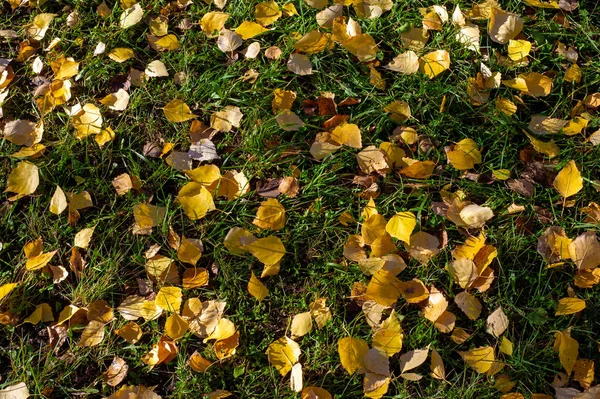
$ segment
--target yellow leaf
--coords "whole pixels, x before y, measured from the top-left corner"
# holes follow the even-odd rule
[[[310,312],[302,312],[304,313],[297,314],[293,317],[291,325],[291,330],[292,338],[296,338],[301,337],[305,335],[312,330],[312,317]]]
[[[67,207],[67,199],[62,189],[58,186],[56,186],[56,189],[51,200],[49,209],[53,214],[58,215],[64,211]]]
[[[565,198],[572,196],[578,193],[583,187],[583,180],[575,162],[571,159],[557,175],[553,183],[554,188]]]
[[[215,11],[204,14],[200,20],[200,26],[205,33],[209,37],[216,37],[221,30],[225,26],[225,22],[229,19],[229,15],[223,12]],[[217,34],[215,35],[214,31],[217,31]]]
[[[211,334],[203,340],[204,344],[210,340],[215,340],[219,341],[224,340],[231,337],[236,333],[236,329],[234,324],[230,320],[223,318],[219,320]]]
[[[151,228],[161,223],[164,218],[166,214],[166,208],[147,204],[137,204],[134,208],[133,212],[136,225],[143,229]]]
[[[12,192],[18,194],[14,197],[9,198],[10,201],[28,195],[33,194],[39,185],[39,174],[37,166],[27,161],[21,161],[11,172],[8,177],[6,192]]]
[[[385,112],[390,113],[390,118],[396,122],[401,123],[407,120],[411,117],[411,110],[409,104],[405,101],[394,101],[387,105],[384,109]]]
[[[373,347],[383,351],[390,357],[402,350],[402,341],[404,337],[402,329],[394,310],[392,310],[389,317],[381,323],[380,327],[373,333],[372,342]]]
[[[593,269],[600,265],[600,245],[594,231],[588,231],[579,235],[579,236],[570,243],[568,245],[568,252],[570,257],[577,266],[579,270]]]
[[[372,245],[377,239],[385,234],[387,226],[387,222],[383,216],[378,214],[372,214],[363,224],[361,228],[361,233],[365,243],[368,245]]]
[[[130,321],[122,327],[114,332],[119,335],[129,343],[134,344],[138,342],[141,338],[143,334],[141,327],[137,323]]]
[[[567,372],[568,375],[570,375],[575,365],[578,355],[579,344],[576,340],[571,337],[570,330],[556,332],[554,336],[555,340],[554,345],[554,350],[559,353],[559,359],[561,363]]]
[[[8,295],[15,287],[19,285],[19,283],[8,283],[1,286],[0,287],[0,301]]]
[[[120,63],[122,63],[134,57],[135,55],[132,49],[128,48],[115,48],[108,53],[108,57],[114,61]]]
[[[586,308],[586,304],[585,300],[577,298],[566,297],[559,300],[558,307],[555,316],[566,315],[574,314],[579,312]]]
[[[562,130],[563,134],[570,136],[573,135],[580,134],[587,126],[589,122],[588,120],[580,117],[575,117],[569,121],[567,125]]]
[[[202,356],[196,351],[190,356],[189,362],[188,363],[193,370],[197,372],[206,372],[206,370],[212,365],[212,361],[208,360]]]
[[[560,148],[555,144],[554,140],[550,140],[549,142],[545,142],[534,137],[526,132],[525,133],[530,140],[535,150],[546,155],[550,158],[556,157],[560,152]]]
[[[137,3],[123,11],[120,17],[120,28],[125,29],[135,25],[140,22],[143,17],[143,10],[140,4]]]
[[[279,230],[285,226],[285,209],[277,199],[273,198],[269,198],[261,204],[257,211],[253,224],[262,229]]]
[[[166,105],[162,109],[168,121],[173,122],[182,122],[187,120],[196,118],[198,116],[190,112],[189,106],[182,101],[176,98],[172,100]]]
[[[189,268],[184,271],[182,278],[182,284],[183,288],[187,290],[196,288],[208,285],[209,279],[208,271],[203,268]]]
[[[180,262],[191,264],[194,267],[199,260],[202,254],[203,247],[201,241],[197,239],[188,239],[183,235],[181,239],[180,245],[177,251],[177,256]]]
[[[186,214],[190,220],[197,220],[203,218],[209,212],[216,209],[212,196],[206,187],[194,182],[189,182],[180,189],[177,198]]]
[[[467,315],[470,320],[476,320],[480,316],[482,309],[482,305],[480,301],[475,297],[467,292],[468,291],[464,291],[456,295],[455,302],[460,309]]]
[[[421,72],[426,74],[430,79],[432,79],[446,70],[450,68],[450,54],[445,50],[436,50],[425,55],[421,57],[419,61],[420,67]]]
[[[504,11],[497,7],[492,7],[488,25],[488,29],[490,37],[495,43],[505,44],[516,37],[523,29],[523,21],[521,17],[516,14]]]
[[[101,343],[104,338],[105,334],[105,328],[104,330],[105,323],[100,321],[94,320],[88,323],[84,329],[81,335],[80,340],[78,344],[79,347],[90,347],[95,346]]]
[[[76,306],[71,304],[64,308],[60,313],[56,322],[57,325],[60,325],[74,317],[76,313],[78,313],[81,309]]]
[[[400,286],[400,282],[393,273],[383,269],[374,273],[367,287],[366,295],[371,299],[384,306],[390,306],[394,304],[401,295]]]
[[[403,45],[410,50],[421,51],[425,46],[429,38],[429,30],[425,29],[413,27],[408,30],[408,31],[401,33],[401,40]]]
[[[440,242],[436,237],[423,231],[419,231],[411,236],[409,243],[405,245],[410,255],[423,264],[428,263],[430,259],[438,254],[440,250],[439,248]]]
[[[436,165],[433,161],[419,161],[406,158],[403,160],[410,165],[400,170],[399,173],[408,177],[418,179],[426,179],[432,175]]]
[[[282,376],[286,375],[298,361],[301,354],[300,346],[294,341],[287,337],[283,337],[270,344],[266,352],[270,364],[278,370]]]
[[[400,212],[393,216],[390,220],[386,225],[385,229],[391,236],[407,243],[410,243],[410,238],[414,229],[416,225],[416,216],[411,212]]]
[[[363,360],[369,349],[367,342],[358,338],[346,337],[338,340],[338,352],[342,366],[350,375],[364,366]]]
[[[361,133],[359,127],[355,124],[349,124],[343,121],[343,123],[335,127],[331,133],[330,139],[334,141],[340,145],[346,145],[351,147],[360,149],[362,146]]]
[[[514,40],[510,39],[508,46],[508,57],[514,61],[519,61],[523,59],[528,56],[530,51],[532,47],[532,43],[528,41],[524,40]]]
[[[326,305],[326,298],[320,297],[322,298],[316,298],[314,302],[310,303],[309,307],[311,315],[314,319],[316,323],[318,328],[323,328],[328,321],[332,318],[331,310]]]
[[[30,323],[36,325],[41,322],[50,322],[54,321],[54,317],[50,305],[46,303],[41,304],[36,306],[36,308],[33,313],[24,320],[24,323]]]
[[[429,352],[429,348],[428,347],[424,349],[419,349],[410,351],[399,357],[401,373],[411,370],[419,366],[425,362],[428,356]]]
[[[505,337],[502,337],[501,344],[500,342],[499,350],[503,353],[509,356],[512,356],[513,352],[513,343]]]
[[[560,8],[559,3],[555,0],[546,1],[538,0],[524,0],[524,2],[528,5],[533,7],[546,8],[556,9]]]
[[[565,73],[563,80],[567,82],[578,84],[581,82],[582,76],[582,72],[580,67],[576,64],[572,64],[567,70]]]
[[[157,306],[165,310],[172,312],[178,313],[181,307],[182,297],[182,293],[180,288],[176,287],[162,287],[157,294],[155,300]]]
[[[440,317],[446,310],[448,306],[448,302],[442,293],[433,286],[430,289],[428,301],[426,305],[423,309],[423,316],[432,322],[436,322]]]
[[[579,382],[581,386],[585,389],[589,389],[594,379],[594,374],[595,364],[593,360],[585,359],[578,359],[575,364],[574,369],[574,374],[573,379]]]
[[[247,245],[246,249],[261,262],[266,265],[273,265],[277,263],[282,259],[286,252],[285,248],[282,242],[278,237],[270,236],[253,241]]]
[[[278,4],[274,1],[270,1],[266,2],[261,2],[255,6],[255,18],[257,22],[264,26],[268,26],[276,21],[282,16],[282,12]]]
[[[435,379],[445,380],[445,367],[442,359],[438,352],[434,349],[432,349],[431,354],[431,363],[430,367],[431,373],[431,377]]]
[[[180,316],[180,315],[176,313],[172,313],[167,319],[165,325],[165,332],[172,340],[176,341],[182,338],[188,330],[189,325],[187,321]]]
[[[270,29],[266,28],[258,23],[250,21],[244,21],[235,29],[235,33],[242,37],[243,41],[265,32]]]
[[[102,129],[103,118],[99,108],[90,103],[86,103],[81,109],[81,110],[72,117],[71,122],[76,129],[75,136],[79,141],[86,137],[100,133]]]
[[[42,268],[48,264],[57,252],[57,250],[49,252],[47,252],[31,258],[27,260],[26,265],[25,265],[27,270],[37,270]]]
[[[309,386],[304,388],[301,392],[301,399],[332,399],[332,395],[327,391],[325,389],[314,386]]]
[[[329,34],[324,34],[316,30],[312,30],[299,39],[294,45],[294,49],[300,52],[310,54],[314,54],[320,52],[324,50],[333,48],[334,44]]]
[[[483,347],[475,348],[469,351],[463,352],[458,352],[465,362],[478,373],[484,373],[491,369],[493,364],[495,361],[494,348],[487,346]]]
[[[247,288],[249,293],[260,302],[265,299],[269,292],[268,288],[257,278],[253,272],[252,272]]]
[[[282,7],[283,14],[285,17],[289,17],[293,16],[298,15],[298,13],[293,3],[287,2],[289,3],[285,3]]]
[[[83,248],[84,249],[88,247],[89,243],[94,232],[96,226],[92,226],[94,227],[83,229],[76,234],[74,242],[74,246],[79,248]]]
[[[500,97],[496,97],[496,109],[506,115],[511,116],[515,114],[517,110],[517,106],[511,101]]]
[[[35,16],[32,24],[28,27],[27,31],[33,40],[40,41],[43,39],[49,27],[49,26],[56,14],[42,13]]]

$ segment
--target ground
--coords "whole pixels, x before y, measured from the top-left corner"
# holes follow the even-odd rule
[[[315,298],[325,297],[333,318],[324,326],[296,339],[300,347],[305,386],[321,386],[337,398],[363,397],[363,375],[349,375],[339,362],[338,339],[351,336],[370,341],[373,332],[351,292],[354,282],[370,282],[357,264],[341,254],[350,234],[361,234],[362,214],[369,200],[364,187],[353,183],[355,175],[365,175],[357,166],[356,149],[345,146],[319,162],[308,151],[328,117],[303,111],[302,100],[315,100],[322,92],[334,92],[337,103],[350,96],[360,103],[337,109],[361,129],[362,147],[388,142],[397,125],[414,127],[420,140],[412,145],[396,142],[411,158],[436,162],[434,174],[417,180],[393,171],[377,176],[376,210],[388,220],[399,211],[415,213],[418,231],[425,231],[447,242],[437,255],[424,265],[408,255],[403,243],[396,244],[408,267],[397,276],[405,282],[414,278],[445,293],[459,325],[472,335],[459,345],[422,316],[421,308],[400,298],[393,307],[404,331],[403,352],[429,346],[438,350],[446,366],[446,381],[431,378],[427,364],[414,370],[424,376],[419,382],[400,379],[399,354],[390,357],[392,379],[385,398],[497,398],[504,394],[494,386],[499,377],[476,373],[457,352],[483,346],[498,348],[499,340],[486,332],[486,317],[500,305],[510,321],[504,336],[515,344],[512,356],[496,354],[506,364],[501,373],[517,383],[511,392],[553,394],[552,379],[564,369],[553,347],[555,332],[569,329],[579,344],[579,357],[599,361],[600,295],[597,286],[585,289],[573,285],[577,267],[570,260],[552,269],[537,250],[539,236],[550,226],[562,226],[569,238],[600,229],[580,210],[600,197],[592,181],[599,178],[600,149],[585,140],[600,124],[594,109],[587,110],[591,120],[581,135],[552,135],[561,152],[554,158],[535,153],[524,131],[535,113],[568,120],[577,102],[598,90],[600,79],[600,11],[588,0],[572,12],[528,6],[521,1],[501,1],[500,7],[524,17],[523,39],[535,43],[527,66],[502,66],[494,52],[506,55],[506,46],[491,41],[485,20],[476,22],[481,28],[480,53],[469,50],[456,40],[456,28],[449,22],[432,35],[421,54],[444,48],[451,55],[451,68],[432,79],[420,72],[406,75],[382,68],[404,50],[400,37],[411,26],[420,27],[423,19],[418,8],[433,6],[433,1],[398,1],[378,19],[359,18],[351,7],[344,7],[344,16],[354,18],[379,46],[374,66],[386,83],[385,89],[372,86],[369,66],[341,46],[309,55],[314,73],[299,77],[285,66],[299,35],[317,29],[316,10],[302,0],[292,0],[299,15],[280,18],[267,32],[246,41],[240,49],[256,40],[263,50],[254,60],[237,55],[231,59],[199,27],[200,17],[217,7],[195,0],[188,7],[168,13],[168,28],[182,43],[177,50],[158,52],[148,46],[146,20],[124,30],[119,27],[120,4],[107,3],[113,14],[101,19],[96,11],[100,1],[50,1],[38,7],[24,5],[12,10],[8,2],[1,3],[0,28],[16,30],[19,39],[1,39],[0,56],[9,59],[16,75],[4,104],[0,126],[14,119],[44,120],[44,156],[28,160],[38,166],[40,184],[34,194],[10,201],[11,193],[2,194],[0,209],[0,284],[20,283],[0,304],[0,310],[15,315],[17,322],[0,325],[0,388],[23,381],[32,394],[56,398],[109,396],[118,389],[108,386],[101,378],[115,355],[124,359],[130,367],[124,384],[152,386],[163,398],[197,397],[221,388],[238,398],[299,398],[264,354],[271,342],[289,334],[291,317],[307,310]],[[157,243],[163,255],[178,259],[168,240],[170,227],[180,235],[203,240],[204,250],[197,266],[209,270],[209,285],[182,292],[185,298],[226,301],[225,315],[241,333],[237,353],[199,374],[186,364],[194,350],[215,361],[213,348],[189,332],[177,342],[179,353],[173,361],[150,368],[141,360],[164,333],[165,315],[150,321],[138,320],[145,334],[139,343],[129,344],[113,332],[127,323],[116,310],[100,345],[78,348],[82,326],[69,328],[67,341],[55,351],[48,347],[48,323],[22,323],[40,303],[48,303],[56,316],[68,304],[84,307],[101,298],[114,308],[138,289],[137,278],[147,279],[145,252]],[[212,137],[221,159],[213,162],[223,173],[241,170],[250,182],[250,192],[236,199],[214,198],[216,209],[199,220],[189,220],[175,197],[188,178],[161,158],[144,155],[146,142],[173,143],[177,152],[189,149],[190,122],[169,122],[161,108],[174,98],[182,99],[204,123],[225,106],[238,106],[243,114],[240,126]],[[491,265],[496,277],[488,291],[473,293],[483,305],[482,317],[470,321],[452,300],[461,291],[445,267],[453,261],[452,250],[481,229],[465,230],[434,210],[442,191],[463,192],[467,200],[490,208],[495,214],[485,225],[486,243],[496,247],[498,255]],[[77,140],[69,117],[61,105],[42,117],[35,103],[33,60],[38,55],[46,63],[41,75],[53,80],[48,61],[62,54],[81,62],[68,105],[93,103],[101,107],[104,123],[115,131],[115,139],[101,147],[91,137]],[[251,270],[259,277],[263,266],[253,255],[235,256],[222,244],[231,227],[246,228],[258,237],[276,235],[287,249],[278,275],[262,278],[270,293],[261,303],[247,292]],[[505,180],[493,178],[492,171],[508,169],[514,179],[522,175],[534,157],[555,174],[573,159],[583,178],[583,189],[565,201],[551,183],[535,185],[531,197],[517,193]],[[486,104],[473,105],[467,93],[467,81],[479,72],[483,54],[489,68],[509,80],[528,72],[544,73],[554,81],[548,97],[525,96],[504,84],[493,90]],[[252,223],[264,197],[257,192],[258,182],[296,175],[300,188],[298,196],[278,195],[286,213],[285,227],[276,231],[261,230]],[[142,71],[151,60],[162,60],[170,75],[129,87],[130,101],[125,111],[112,111],[97,101],[113,91],[115,76],[127,75],[132,67]],[[55,37],[61,40],[55,48],[18,62],[19,43],[27,37],[26,26],[41,12],[57,14],[41,42],[44,49]],[[69,277],[57,284],[48,273],[26,270],[23,245],[42,236],[45,251],[58,250],[51,264],[69,269]],[[80,210],[81,218],[71,226],[65,212],[57,216],[49,211],[49,203],[57,185],[67,192],[89,191],[94,206]],[[275,88],[297,92],[293,110],[306,124],[298,131],[282,131],[271,106]],[[444,148],[467,138],[473,139],[482,152],[482,162],[466,173],[448,164]],[[166,207],[166,216],[149,236],[132,234],[134,206],[144,203]],[[96,226],[89,248],[83,251],[87,266],[79,278],[69,267],[73,239],[78,230]],[[230,0],[223,10],[231,15],[225,26],[232,30],[245,20],[254,20],[257,1]],[[4,138],[0,142],[0,187],[6,188],[9,174],[23,160],[10,156],[21,148]],[[571,62],[557,52],[558,41],[576,50],[583,77],[579,84],[562,79]],[[582,313],[555,317],[558,300],[568,296],[569,288],[587,304]],[[143,187],[118,196],[111,181],[123,172],[139,178]],[[400,125],[383,109],[394,100],[408,101],[413,115]],[[133,48],[136,56],[123,63],[112,62],[106,54],[115,47]],[[505,115],[494,106],[496,97],[510,99],[519,107],[515,115]],[[159,16],[167,1],[142,2],[145,16]],[[264,49],[278,45],[283,55],[277,60],[266,59]],[[259,74],[254,84],[240,79],[251,68]],[[67,28],[67,15],[76,9],[81,20]],[[338,217],[347,211],[358,221],[343,225]],[[98,41],[108,44],[105,54],[93,56]],[[188,75],[181,85],[173,80],[177,71]],[[461,1],[460,7],[467,13],[474,4]],[[523,206],[521,211],[509,213],[510,204]],[[567,386],[582,389],[580,383],[570,380]],[[445,4],[451,16],[455,4]],[[187,266],[176,260],[180,273]]]

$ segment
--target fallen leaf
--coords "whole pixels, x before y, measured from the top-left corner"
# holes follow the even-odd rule
[[[297,363],[301,353],[300,347],[296,342],[289,338],[284,336],[270,344],[266,352],[270,364],[280,372],[281,376],[285,376],[291,371],[293,366]]]
[[[364,366],[363,360],[369,349],[368,345],[364,340],[350,337],[346,337],[338,340],[338,352],[342,366],[350,375]]]
[[[121,357],[115,356],[112,361],[105,373],[103,373],[103,379],[109,386],[114,387],[120,384],[124,380],[127,375],[128,371],[128,366],[126,362]]]
[[[566,297],[568,298],[563,298],[559,300],[558,307],[555,316],[566,315],[574,314],[580,312],[586,308],[586,301],[582,299],[576,298]]]
[[[567,198],[576,194],[583,188],[583,180],[575,162],[571,159],[557,175],[553,183],[554,188],[565,198]]]
[[[265,299],[269,292],[267,287],[257,278],[253,272],[252,272],[247,288],[249,293],[260,302]]]

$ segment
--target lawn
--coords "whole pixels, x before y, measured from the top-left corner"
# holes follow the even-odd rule
[[[267,2],[230,0],[150,1],[9,0],[0,3],[0,279],[0,398],[46,397],[51,398],[361,398],[596,398],[594,362],[600,360],[600,245],[596,235],[600,229],[600,13],[595,2],[518,0],[480,3],[385,0],[299,0]]]

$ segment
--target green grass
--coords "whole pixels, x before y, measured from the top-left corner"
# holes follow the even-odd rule
[[[476,183],[446,164],[445,146],[469,137],[482,147],[483,163],[472,172],[489,175],[495,169],[509,169],[515,177],[525,168],[518,155],[530,142],[522,132],[533,114],[541,113],[567,119],[576,101],[598,90],[600,79],[598,12],[592,2],[582,1],[581,8],[566,16],[571,25],[568,30],[551,21],[557,11],[537,9],[527,14],[521,1],[501,1],[503,8],[525,16],[524,34],[537,48],[528,67],[512,69],[498,66],[493,53],[487,65],[508,80],[520,73],[558,71],[551,94],[541,99],[523,96],[518,112],[510,118],[494,110],[494,97],[512,98],[517,92],[504,86],[493,91],[489,102],[477,108],[466,101],[466,80],[477,73],[480,57],[460,46],[450,25],[433,34],[424,52],[445,48],[452,56],[452,68],[431,81],[421,73],[405,77],[378,67],[388,87],[381,91],[369,84],[369,69],[340,46],[311,56],[314,74],[305,78],[291,74],[285,64],[295,42],[288,35],[317,28],[314,11],[301,0],[293,0],[300,15],[275,22],[273,30],[255,38],[263,49],[276,44],[284,51],[280,61],[241,58],[228,65],[226,57],[196,24],[188,31],[174,28],[186,17],[194,24],[211,8],[201,0],[170,17],[169,29],[178,35],[182,48],[159,54],[147,46],[145,22],[123,31],[118,26],[119,6],[115,3],[112,16],[102,20],[94,13],[99,2],[72,1],[48,2],[39,8],[1,6],[0,27],[16,29],[25,38],[24,26],[42,11],[57,14],[42,44],[61,38],[58,50],[82,63],[70,103],[96,102],[110,92],[110,78],[160,58],[172,77],[152,79],[142,87],[132,87],[130,104],[122,114],[103,109],[104,121],[116,131],[116,139],[101,149],[92,139],[76,140],[69,119],[60,106],[44,117],[46,154],[33,162],[40,168],[40,185],[34,195],[9,203],[5,193],[0,201],[0,283],[22,282],[0,306],[24,320],[38,304],[48,302],[56,314],[68,303],[83,307],[100,298],[116,308],[137,287],[136,278],[146,278],[144,252],[154,243],[162,246],[161,254],[176,258],[167,241],[168,227],[191,238],[202,238],[205,250],[197,266],[215,270],[207,287],[184,292],[184,296],[227,301],[225,314],[241,332],[237,354],[199,375],[185,364],[195,350],[214,359],[211,347],[189,333],[180,342],[177,360],[150,370],[139,360],[163,334],[165,317],[142,324],[145,335],[139,343],[130,345],[112,333],[126,322],[118,315],[107,327],[104,342],[93,348],[77,348],[81,329],[70,329],[68,339],[56,354],[47,345],[46,324],[0,325],[0,388],[24,380],[34,395],[51,392],[50,397],[104,397],[116,390],[103,383],[102,374],[116,355],[130,364],[126,384],[156,386],[156,392],[168,398],[198,397],[215,389],[228,389],[237,398],[295,398],[288,381],[269,365],[265,351],[270,343],[287,333],[292,315],[306,311],[316,297],[325,297],[334,317],[327,325],[300,338],[305,385],[323,386],[337,398],[362,398],[362,376],[349,376],[340,364],[336,341],[350,335],[370,341],[371,331],[357,305],[348,297],[354,281],[368,282],[356,264],[343,259],[342,248],[350,234],[360,234],[360,224],[343,227],[337,217],[346,210],[358,218],[367,202],[351,179],[359,172],[354,149],[344,148],[319,163],[307,152],[318,130],[309,126],[296,133],[280,130],[271,111],[272,90],[279,88],[298,92],[293,110],[310,126],[320,126],[328,117],[303,115],[300,102],[330,90],[338,101],[350,96],[361,100],[361,104],[341,109],[361,129],[364,146],[388,141],[396,125],[382,110],[390,102],[403,99],[411,105],[412,119],[406,122],[436,145],[427,151],[412,145],[408,156],[435,161],[441,168],[428,180],[412,180],[392,172],[378,181],[382,193],[376,200],[378,211],[388,219],[397,212],[410,210],[419,216],[418,228],[439,236],[445,229],[450,243],[426,267],[405,256],[409,267],[398,276],[404,281],[417,277],[445,292],[460,325],[473,335],[459,346],[422,317],[418,308],[401,300],[394,307],[402,319],[405,351],[432,345],[439,351],[446,365],[447,382],[435,380],[428,376],[428,362],[416,370],[425,376],[419,383],[399,379],[399,354],[390,359],[394,377],[385,398],[498,398],[501,394],[490,379],[468,368],[456,351],[487,345],[497,346],[497,340],[485,332],[486,315],[501,305],[511,322],[506,334],[516,347],[502,372],[518,383],[513,392],[554,394],[549,382],[562,368],[552,347],[554,331],[572,327],[581,358],[599,360],[600,296],[597,288],[574,290],[588,308],[578,315],[554,317],[557,301],[566,296],[576,271],[572,264],[550,270],[536,250],[537,238],[550,225],[564,226],[569,238],[600,227],[585,223],[579,208],[600,197],[589,182],[598,178],[600,150],[578,137],[554,136],[561,152],[554,167],[556,171],[573,158],[586,181],[574,207],[563,208],[559,194],[551,187],[536,186],[534,198],[521,197],[502,182]],[[300,193],[296,198],[278,197],[288,212],[285,229],[264,234],[251,224],[262,198],[253,191],[238,200],[214,199],[218,209],[196,223],[188,219],[174,199],[187,178],[163,161],[142,156],[144,143],[160,138],[187,149],[189,123],[169,124],[160,108],[175,97],[184,100],[205,123],[212,113],[228,105],[239,106],[244,114],[240,128],[213,138],[221,154],[220,169],[243,171],[253,186],[261,179],[290,176],[293,166],[300,169]],[[440,190],[446,185],[464,192],[469,200],[492,207],[496,215],[486,226],[487,242],[499,250],[492,266],[497,276],[490,290],[478,296],[485,308],[479,320],[470,321],[451,301],[459,290],[444,267],[452,259],[451,250],[467,238],[453,223],[433,213],[430,202],[441,200]],[[263,279],[271,294],[260,304],[245,290],[251,271],[259,275],[263,266],[252,257],[235,257],[222,245],[226,233],[236,225],[262,236],[276,234],[287,249],[279,275]],[[87,267],[81,280],[72,275],[58,285],[40,272],[25,272],[22,245],[41,236],[46,250],[59,249],[53,263],[67,267],[75,232],[95,224],[97,229],[86,253]],[[393,10],[374,20],[359,20],[364,32],[372,35],[381,48],[377,58],[385,65],[402,50],[400,34],[407,24],[421,26],[418,9],[435,3],[396,1]],[[4,120],[40,118],[28,83],[34,77],[30,61],[11,64],[17,75],[3,108]],[[65,213],[58,218],[47,210],[56,184],[66,191],[89,191],[95,207],[84,209],[76,226],[70,228]],[[148,201],[167,208],[167,219],[149,236],[132,235],[134,205]],[[561,81],[567,61],[553,52],[557,41],[577,48],[584,79],[577,85]],[[245,20],[253,20],[256,1],[231,0],[224,10],[232,15],[225,26],[232,28]],[[116,47],[132,47],[137,57],[122,64],[92,54],[98,40],[107,43],[107,52]],[[124,171],[141,178],[144,191],[117,196],[110,181]],[[0,143],[0,187],[6,187],[7,175],[20,162],[9,156],[19,148],[4,139]],[[1,57],[16,59],[19,40],[0,42]],[[483,23],[481,47],[506,53],[505,47],[491,42]],[[80,13],[81,23],[67,28],[65,6]],[[145,2],[146,15],[157,15],[167,1]],[[261,74],[254,85],[238,79],[250,68]],[[181,87],[173,83],[172,74],[183,70],[189,78]],[[505,209],[514,202],[526,208],[521,214],[507,215]],[[586,132],[599,128],[596,113]],[[538,217],[541,208],[549,212],[551,221]],[[462,9],[470,9],[471,2],[461,2]],[[445,111],[439,111],[445,95]],[[48,53],[37,51],[45,61]]]

